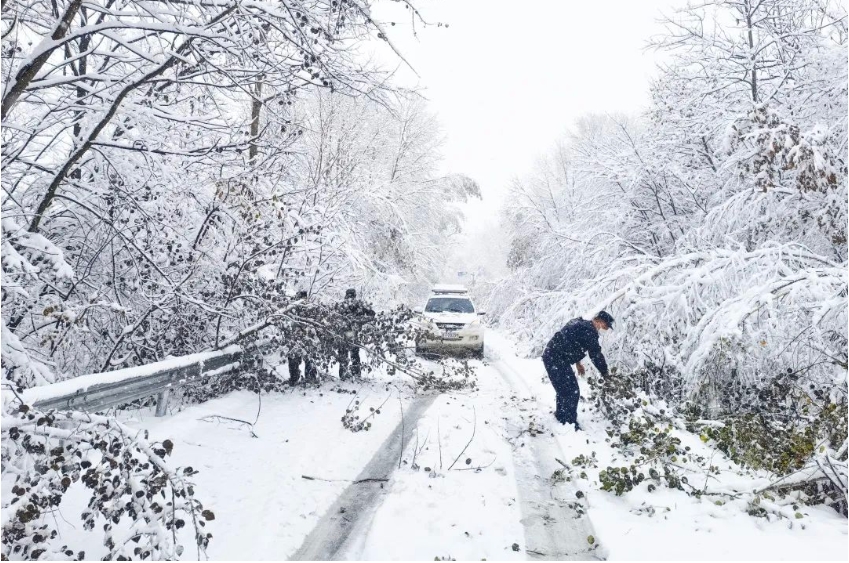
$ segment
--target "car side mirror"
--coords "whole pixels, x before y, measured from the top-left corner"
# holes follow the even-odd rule
[[[477,313],[479,316],[483,316],[487,314],[485,311],[480,311]]]
[[[413,309],[414,313],[420,314],[423,313],[424,310],[422,306],[418,306]]]

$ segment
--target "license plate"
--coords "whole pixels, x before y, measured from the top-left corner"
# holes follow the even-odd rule
[[[453,330],[445,330],[443,336],[444,340],[458,340],[461,338],[457,331]]]

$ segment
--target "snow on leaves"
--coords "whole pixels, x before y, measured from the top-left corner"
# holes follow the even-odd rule
[[[15,476],[9,507],[15,514],[3,524],[3,559],[86,559],[86,554],[56,543],[57,533],[46,514],[57,510],[65,494],[74,483],[81,483],[92,495],[81,517],[84,530],[103,527],[106,558],[119,560],[142,559],[150,560],[175,559],[183,552],[186,535],[178,531],[184,528],[192,531],[188,537],[197,547],[199,557],[212,536],[204,531],[205,521],[215,517],[195,497],[191,477],[197,472],[191,467],[171,467],[166,460],[173,450],[172,442],[150,443],[141,433],[126,427],[109,417],[75,413],[41,412],[19,403],[18,408],[3,417],[4,473]]]
[[[439,244],[457,228],[457,214],[443,203],[480,195],[474,183],[457,176],[442,178],[436,175],[437,132],[431,115],[394,95],[385,73],[356,55],[358,46],[372,37],[388,41],[368,2],[333,0],[163,2],[115,0],[24,0],[3,5],[3,125],[2,180],[3,382],[12,391],[87,373],[104,372],[268,337],[285,353],[302,349],[329,366],[345,337],[334,305],[345,288],[374,279],[373,295],[391,280],[393,298],[441,267]],[[84,557],[71,550],[56,550],[49,517],[35,529],[67,477],[94,490],[86,522],[104,529],[109,558],[177,558],[181,553],[180,530],[194,529],[200,550],[208,541],[202,512],[191,488],[192,470],[169,468],[163,461],[171,447],[148,444],[109,418],[39,413],[44,425],[25,421],[3,425],[3,470],[18,454],[31,463],[20,467],[18,490],[50,489],[4,527],[4,545],[22,557]],[[372,346],[374,363],[398,352],[403,311],[378,315],[372,326],[357,333],[358,346]],[[239,372],[195,388],[195,399],[236,388],[267,389],[277,385],[271,371],[256,358]],[[354,105],[365,119],[323,121],[317,107],[341,116]],[[71,444],[58,465],[49,452],[61,438]],[[311,295],[309,305],[291,297],[300,290]],[[136,533],[116,532],[129,517]],[[8,401],[3,416],[20,417]],[[366,92],[370,101],[344,101]],[[406,242],[420,232],[422,241]]]

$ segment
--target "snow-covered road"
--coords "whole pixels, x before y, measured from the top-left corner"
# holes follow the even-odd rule
[[[549,478],[557,467],[556,456],[564,457],[552,434],[529,436],[528,421],[537,420],[536,427],[542,430],[546,412],[506,359],[512,357],[505,341],[494,335],[488,343],[489,351],[486,361],[477,364],[479,389],[473,393],[439,397],[417,424],[417,435],[405,452],[402,468],[393,475],[388,492],[357,542],[351,542],[337,557],[343,559],[399,559],[432,560],[436,558],[475,560],[486,559],[596,559],[599,554],[587,540],[592,533],[588,520],[573,509],[576,491],[553,486]]]
[[[395,428],[354,481],[344,490],[305,539],[302,545],[290,559],[295,560],[329,560],[338,559],[340,554],[344,553],[348,542],[357,542],[360,536],[368,531],[373,514],[390,490],[385,484],[400,462],[404,445],[410,443],[420,418],[433,402],[436,396],[423,396],[414,399]]]
[[[491,366],[507,385],[506,389],[514,393],[513,398],[519,400],[518,417],[504,417],[508,436],[533,432],[537,435],[514,448],[513,458],[516,469],[516,480],[520,497],[528,554],[536,559],[567,560],[598,559],[600,555],[586,539],[594,535],[591,524],[582,509],[583,503],[576,495],[578,491],[575,487],[555,486],[550,477],[560,466],[557,460],[573,459],[574,455],[567,457],[553,434],[542,430],[548,423],[547,410],[539,404],[537,397],[526,384],[522,375],[510,360],[515,359],[508,356],[495,359]]]
[[[754,519],[738,509],[725,508],[675,492],[659,490],[649,497],[637,490],[623,498],[600,491],[588,480],[560,481],[550,478],[557,469],[580,455],[598,455],[598,466],[617,463],[616,452],[607,445],[604,421],[583,401],[578,411],[585,433],[552,423],[553,392],[539,359],[517,359],[511,342],[492,331],[487,334],[487,359],[476,363],[478,389],[440,395],[417,396],[397,379],[378,375],[362,386],[330,382],[319,388],[263,395],[254,438],[245,426],[212,415],[254,422],[259,405],[257,395],[240,391],[159,419],[142,412],[126,422],[149,430],[152,438],[174,441],[173,464],[197,468],[197,496],[217,517],[206,527],[213,535],[207,554],[211,560],[328,559],[466,559],[676,559],[689,554],[718,559],[758,554],[768,558],[829,558],[846,554],[845,520],[829,509],[809,506],[801,523],[789,532],[784,523]],[[67,526],[62,529],[63,538],[75,545],[83,543],[90,558],[103,551],[99,535]],[[368,431],[350,432],[339,420],[348,409],[357,410],[373,424]],[[61,511],[80,511],[88,498],[69,491]],[[646,516],[643,507],[662,504],[674,511],[668,515]],[[693,435],[692,447],[707,447]]]
[[[288,393],[263,395],[260,404],[255,393],[239,392],[158,419],[141,412],[129,417],[127,424],[149,430],[152,438],[174,441],[173,463],[196,468],[197,497],[217,516],[206,528],[214,535],[208,550],[209,559],[475,559],[560,559],[587,556],[586,521],[576,517],[567,498],[556,498],[548,479],[557,462],[540,447],[557,446],[551,437],[528,438],[528,421],[545,417],[522,380],[501,358],[506,342],[493,335],[488,360],[476,362],[478,389],[441,395],[417,396],[407,387],[379,376],[363,386],[329,383],[318,389],[299,389]],[[369,431],[352,432],[339,421],[345,411],[358,405],[363,417],[378,409]],[[96,534],[68,528],[62,532],[83,541],[92,557],[102,551]],[[69,495],[63,510],[75,510],[86,501],[82,495]],[[253,438],[246,426],[216,416],[255,422]]]

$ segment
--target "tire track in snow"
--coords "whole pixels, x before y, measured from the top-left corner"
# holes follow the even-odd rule
[[[594,534],[590,520],[568,505],[568,501],[554,498],[555,491],[547,477],[560,467],[554,458],[564,459],[564,455],[557,441],[547,433],[526,440],[527,447],[513,449],[513,459],[525,533],[526,552],[534,560],[601,560],[600,554],[589,547],[587,537]],[[521,399],[533,399],[533,405],[539,405],[523,378],[505,360],[492,358],[490,365]],[[519,431],[524,430],[517,425],[513,430]]]
[[[349,485],[323,516],[315,527],[307,536],[302,545],[289,560],[307,561],[344,559],[347,545],[366,533],[383,496],[391,489],[382,482],[362,482]],[[401,421],[357,477],[356,481],[379,478],[389,478],[397,467],[402,445],[406,446],[412,439],[419,419],[435,400],[437,395],[415,398],[405,411]]]

